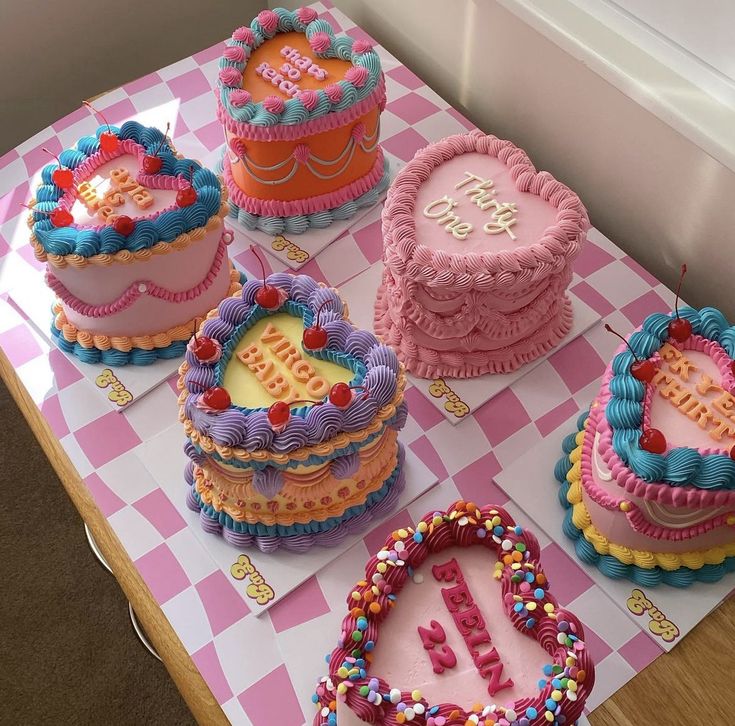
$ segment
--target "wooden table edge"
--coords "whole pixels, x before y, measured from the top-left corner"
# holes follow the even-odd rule
[[[110,525],[96,505],[91,494],[45,419],[21,382],[4,352],[0,347],[0,375],[80,515],[91,531],[105,558],[111,566],[114,576],[130,603],[161,658],[167,670],[197,721],[208,724],[230,724],[228,720],[179,638]]]

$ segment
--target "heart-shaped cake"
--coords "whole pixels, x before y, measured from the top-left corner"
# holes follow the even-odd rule
[[[388,185],[388,167],[379,143],[379,118],[385,104],[385,83],[378,55],[369,43],[346,36],[335,36],[333,28],[309,6],[292,11],[281,8],[261,11],[249,25],[234,30],[221,59],[216,93],[218,118],[224,126],[226,141],[222,167],[231,198],[231,212],[245,227],[273,234],[297,234],[354,216],[358,209],[375,203]]]
[[[427,514],[416,526],[394,531],[382,549],[368,561],[364,576],[347,596],[348,612],[343,621],[336,648],[328,658],[329,675],[320,681],[313,699],[318,708],[313,726],[352,726],[411,723],[423,726],[522,726],[575,723],[594,684],[594,666],[584,642],[583,628],[576,617],[558,607],[540,563],[540,549],[535,536],[515,523],[503,508],[458,501],[445,511]]]
[[[102,362],[108,365],[145,364],[182,355],[194,329],[194,321],[240,287],[239,278],[228,259],[227,248],[232,236],[222,225],[228,207],[220,178],[195,161],[178,157],[163,132],[131,121],[119,128],[100,126],[96,136],[82,137],[74,148],[62,151],[57,162],[43,168],[30,219],[31,241],[38,259],[47,262],[46,281],[57,297],[52,332],[60,347],[87,362]]]
[[[571,329],[571,305],[564,292],[572,279],[572,263],[578,254],[590,222],[578,196],[546,172],[537,172],[524,152],[508,141],[476,132],[448,137],[423,149],[396,176],[383,211],[384,255],[385,269],[375,308],[375,330],[396,350],[409,371],[421,377],[465,377],[508,372],[548,351]]]
[[[603,378],[602,388],[590,412],[579,420],[579,432],[564,441],[565,456],[558,464],[556,474],[562,485],[559,498],[568,510],[564,531],[575,540],[578,555],[612,577],[628,577],[648,587],[662,582],[682,587],[697,581],[714,581],[735,568],[735,396],[735,329],[715,308],[682,308],[678,313],[650,315],[614,356]],[[685,337],[677,333],[678,320],[689,324]]]
[[[240,547],[255,546],[266,552],[279,547],[301,552],[314,544],[331,545],[393,507],[404,483],[402,468],[403,453],[397,437],[406,420],[403,370],[394,353],[367,331],[357,330],[347,318],[347,308],[337,293],[305,275],[276,273],[262,281],[248,280],[241,292],[223,302],[209,316],[190,345],[181,372],[180,416],[189,439],[185,450],[191,460],[186,471],[190,507],[199,512],[202,525]]]

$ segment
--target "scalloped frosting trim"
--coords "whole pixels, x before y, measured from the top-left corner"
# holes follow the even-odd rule
[[[231,173],[231,163],[229,157],[225,155],[223,168],[224,178],[233,203],[250,214],[272,217],[284,217],[314,214],[338,207],[366,193],[379,184],[384,174],[385,161],[382,148],[378,147],[374,164],[368,173],[350,183],[331,192],[297,200],[287,201],[260,199],[247,195],[237,185]]]
[[[562,309],[553,320],[547,322],[527,338],[495,351],[440,351],[417,344],[407,332],[395,324],[391,315],[391,305],[385,293],[385,289],[382,284],[378,291],[375,307],[374,327],[377,335],[393,347],[401,361],[409,372],[422,378],[450,377],[455,378],[471,378],[489,373],[496,374],[509,373],[544,354],[557,345],[569,332],[572,326],[573,316],[571,301],[565,295]]]
[[[400,716],[410,710],[422,724],[451,724],[516,723],[518,718],[526,715],[529,723],[551,723],[557,714],[563,714],[569,723],[581,716],[585,701],[594,684],[594,663],[584,643],[584,630],[579,620],[571,612],[559,608],[540,563],[540,547],[534,535],[517,525],[503,508],[492,506],[478,507],[473,503],[459,500],[443,512],[429,513],[413,527],[401,528],[392,533],[379,553],[371,557],[366,566],[364,579],[359,580],[347,598],[349,611],[342,622],[337,647],[328,659],[330,673],[320,681],[313,699],[318,710],[313,722],[314,726],[333,723],[338,702],[345,704],[361,721],[385,725],[403,723]],[[493,577],[500,581],[503,609],[516,631],[537,641],[552,658],[552,673],[563,674],[567,683],[574,681],[572,688],[556,689],[551,676],[538,693],[505,705],[477,705],[468,710],[451,703],[432,704],[408,683],[388,684],[378,675],[370,674],[371,654],[379,645],[379,626],[400,599],[401,590],[429,555],[453,547],[483,546],[497,557]],[[516,603],[535,602],[533,625],[529,627],[526,607],[516,608]],[[554,703],[552,711],[546,704]]]
[[[295,526],[293,532],[280,532],[273,534],[252,534],[243,530],[226,514],[217,514],[210,507],[204,506],[195,490],[190,485],[187,497],[187,505],[192,511],[199,512],[201,526],[206,532],[220,535],[228,542],[234,546],[242,548],[253,546],[266,553],[275,551],[281,548],[289,551],[303,552],[315,545],[329,547],[338,546],[348,535],[366,530],[376,518],[384,516],[394,510],[399,497],[405,486],[405,472],[402,465],[404,456],[402,447],[399,443],[399,463],[381,490],[369,496],[365,504],[346,512],[345,517],[334,523],[327,529],[303,532]]]
[[[85,317],[97,318],[110,316],[126,310],[142,296],[146,296],[159,299],[175,304],[197,298],[209,289],[214,282],[227,257],[226,248],[232,239],[231,233],[227,230],[222,236],[216,250],[212,265],[201,282],[184,291],[173,291],[147,280],[135,281],[120,295],[112,302],[96,305],[86,303],[72,294],[58,278],[47,270],[46,283],[65,307]]]
[[[155,255],[168,254],[186,249],[189,245],[204,238],[207,233],[222,226],[224,217],[229,213],[229,206],[226,200],[226,192],[223,186],[223,202],[217,214],[210,217],[205,225],[180,234],[173,240],[169,242],[160,241],[149,248],[134,251],[126,250],[121,250],[113,254],[100,254],[89,257],[74,254],[64,255],[48,254],[33,233],[30,237],[36,259],[58,268],[63,268],[70,266],[78,269],[91,265],[107,266],[113,264],[130,264],[148,260]],[[29,226],[33,225],[31,216],[29,220]]]
[[[735,556],[735,541],[727,545],[681,553],[658,553],[635,549],[613,543],[595,527],[587,509],[582,500],[583,491],[581,461],[586,423],[574,438],[577,446],[569,455],[569,460],[572,464],[566,475],[569,486],[565,499],[572,508],[572,523],[601,556],[610,555],[625,565],[632,565],[645,569],[660,568],[667,571],[673,571],[681,567],[695,570],[707,565],[720,565],[728,558]]]
[[[644,401],[647,388],[630,374],[630,367],[634,360],[628,349],[621,346],[606,371],[601,397],[610,396],[605,408],[605,415],[610,428],[610,446],[620,463],[612,460],[605,431],[602,435],[603,458],[614,473],[626,467],[645,483],[662,481],[675,487],[685,483],[703,489],[735,489],[735,462],[721,450],[705,450],[701,452],[691,447],[672,447],[663,455],[646,452],[640,448],[638,441],[644,416]],[[735,329],[717,308],[705,307],[698,311],[688,306],[679,309],[679,314],[691,322],[696,344],[706,341],[716,342],[731,361],[735,353]],[[639,357],[648,358],[656,354],[664,343],[668,342],[668,325],[675,315],[656,313],[647,317],[641,327],[628,336],[628,340]],[[721,371],[725,370],[726,361],[720,354],[714,359]],[[724,372],[722,383],[727,384],[735,381],[728,370]]]
[[[527,155],[511,142],[475,130],[468,134],[449,136],[420,150],[398,174],[389,192],[383,212],[383,227],[385,242],[385,262],[396,277],[408,276],[417,282],[431,286],[467,290],[473,287],[483,290],[527,287],[529,282],[545,279],[569,265],[578,254],[589,226],[586,210],[577,195],[547,172],[537,172]],[[474,254],[452,254],[423,245],[417,238],[414,217],[417,190],[435,168],[455,156],[474,152],[495,156],[508,167],[517,189],[535,194],[558,209],[556,224],[548,227],[538,242],[512,250]]]
[[[94,349],[105,351],[113,349],[123,352],[129,352],[133,349],[151,350],[165,348],[178,341],[189,341],[196,328],[196,323],[200,316],[196,317],[185,323],[154,335],[130,336],[107,336],[79,329],[67,320],[61,301],[56,301],[52,309],[54,316],[54,327],[67,343],[75,343],[86,349]],[[231,282],[228,295],[237,294],[241,288],[240,279],[240,274],[230,262],[230,278]]]
[[[286,511],[274,512],[264,507],[258,512],[246,508],[254,503],[248,499],[247,495],[239,501],[231,501],[229,496],[221,491],[217,491],[217,486],[199,465],[194,468],[195,487],[202,501],[218,512],[223,511],[231,517],[234,522],[256,525],[261,524],[268,526],[278,525],[289,526],[325,520],[343,515],[346,510],[364,503],[367,496],[381,489],[396,467],[397,445],[394,441],[390,452],[381,451],[382,456],[370,463],[362,469],[360,475],[365,484],[364,488],[353,491],[352,496],[325,504],[319,500],[315,501],[316,506],[308,510],[294,513]]]
[[[179,157],[172,144],[165,139],[161,131],[153,127],[146,127],[135,121],[127,121],[120,127],[111,127],[121,140],[118,149],[112,153],[100,149],[98,137],[108,127],[100,125],[95,136],[81,137],[74,148],[62,150],[59,155],[60,162],[72,171],[75,184],[85,181],[98,167],[123,155],[130,154],[140,159],[154,148],[162,163],[161,169],[153,175],[140,175],[154,188],[176,188],[182,184],[179,176],[188,175],[193,166],[192,186],[197,192],[197,202],[185,209],[168,209],[152,215],[138,217],[134,231],[127,237],[115,231],[111,225],[91,225],[54,228],[45,212],[49,212],[58,207],[69,211],[78,196],[77,188],[62,190],[53,183],[53,174],[59,164],[49,164],[41,170],[41,183],[37,188],[32,205],[40,211],[29,214],[34,248],[38,245],[43,250],[58,248],[51,256],[93,257],[100,246],[117,247],[121,251],[129,246],[150,248],[180,229],[194,228],[194,220],[217,215],[226,200],[222,181],[197,161]],[[74,252],[84,234],[82,251]]]
[[[220,62],[216,92],[219,118],[230,119],[235,134],[252,138],[270,140],[293,138],[314,132],[304,130],[312,122],[316,122],[322,131],[331,128],[328,118],[354,113],[353,108],[370,99],[372,105],[380,102],[380,86],[383,76],[379,57],[372,47],[345,35],[335,37],[334,29],[311,8],[300,8],[294,11],[278,8],[260,12],[249,26],[236,29],[228,41]],[[279,33],[300,32],[307,37],[316,57],[342,59],[353,64],[343,79],[317,91],[301,91],[281,104],[281,108],[268,108],[264,101],[253,102],[247,90],[242,88],[242,77],[252,51]]]

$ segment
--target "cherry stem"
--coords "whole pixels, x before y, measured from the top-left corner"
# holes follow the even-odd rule
[[[64,169],[65,168],[63,164],[61,162],[59,157],[54,153],[47,148],[42,146],[42,150],[50,155],[56,160],[58,164],[60,169]]]
[[[166,130],[162,138],[159,142],[158,145],[153,153],[154,156],[157,156],[167,138],[170,128],[170,122],[166,125]]]
[[[676,291],[675,304],[675,310],[676,318],[679,319],[679,314],[678,307],[680,291],[683,279],[687,271],[687,267],[686,264],[681,264],[680,276]]]
[[[250,244],[250,249],[259,262],[261,267],[263,280],[263,287],[265,288],[267,287],[266,278],[266,272],[264,263],[261,257],[257,251],[256,245]]]
[[[296,399],[296,400],[288,402],[289,406],[297,404],[306,403],[310,403],[314,405],[321,405],[326,402],[322,400],[320,401],[316,401],[308,399]]]
[[[199,318],[195,318],[194,323],[194,332],[193,336],[196,342],[197,339],[197,330],[199,326],[200,322],[200,320],[204,320]]]
[[[92,104],[87,101],[83,101],[83,105],[90,109],[95,115],[99,115],[102,119],[105,124],[106,124],[108,132],[112,133],[110,125],[103,113],[96,109]]]
[[[189,168],[189,181],[190,187],[193,187],[193,180],[194,166],[192,163]]]
[[[35,213],[40,213],[49,216],[56,210],[49,211],[43,210],[33,206],[31,206],[21,202],[20,205],[25,208]],[[56,207],[59,208],[61,207]]]
[[[635,358],[636,362],[640,362],[640,360],[632,348],[630,344],[626,338],[611,328],[612,327],[608,324],[603,325],[607,331],[615,335],[621,339],[626,345],[630,352],[633,356]]]
[[[363,397],[363,400],[367,398],[368,397],[370,392],[368,388],[366,386],[362,385],[359,385],[355,386],[351,386],[350,389],[353,390],[360,390],[364,391]]]
[[[316,315],[316,322],[313,327],[317,329],[321,328],[320,327],[320,315],[323,308],[330,302],[332,301],[328,300],[325,300],[319,307],[317,310]]]

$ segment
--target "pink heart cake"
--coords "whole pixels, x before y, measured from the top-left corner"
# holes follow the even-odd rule
[[[234,31],[220,60],[216,93],[218,118],[224,126],[226,142],[223,160],[224,176],[230,193],[231,213],[243,226],[272,234],[298,234],[352,217],[358,209],[375,204],[388,184],[387,164],[379,143],[380,116],[385,104],[385,84],[379,56],[368,42],[334,34],[334,29],[309,6],[292,11],[281,8],[261,11],[251,23]]]
[[[535,726],[576,722],[594,683],[594,666],[584,642],[583,628],[576,616],[558,607],[540,563],[540,548],[535,536],[515,523],[503,508],[457,501],[444,512],[428,513],[415,527],[396,530],[366,566],[365,573],[347,597],[347,611],[335,649],[328,658],[329,673],[318,685],[313,699],[318,709],[313,726],[348,726],[412,724],[419,726]]]
[[[389,191],[383,213],[384,273],[375,308],[375,330],[397,351],[407,370],[421,377],[472,377],[487,373],[506,373],[543,354],[568,333],[572,319],[571,304],[565,293],[572,276],[572,266],[590,225],[585,210],[577,195],[546,172],[537,172],[526,154],[510,142],[477,132],[448,137],[421,150],[399,173]]]
[[[62,151],[56,164],[45,166],[30,215],[31,240],[37,259],[46,262],[46,282],[57,297],[52,333],[59,347],[87,362],[118,366],[130,363],[144,366],[160,358],[181,357],[193,332],[196,318],[201,318],[223,298],[240,289],[240,278],[228,259],[227,246],[233,237],[222,223],[228,207],[220,178],[193,160],[178,157],[162,132],[129,120],[121,128],[101,126],[95,136],[83,136],[73,148]]]
[[[682,588],[697,581],[712,582],[735,570],[735,405],[735,331],[719,310],[683,308],[678,315],[651,314],[617,351],[604,375],[601,389],[589,413],[580,418],[577,431],[564,441],[565,456],[558,462],[555,474],[561,485],[559,499],[567,511],[563,531],[574,540],[577,555],[612,578],[627,577],[646,587],[664,583]],[[670,326],[688,322],[683,336]]]

